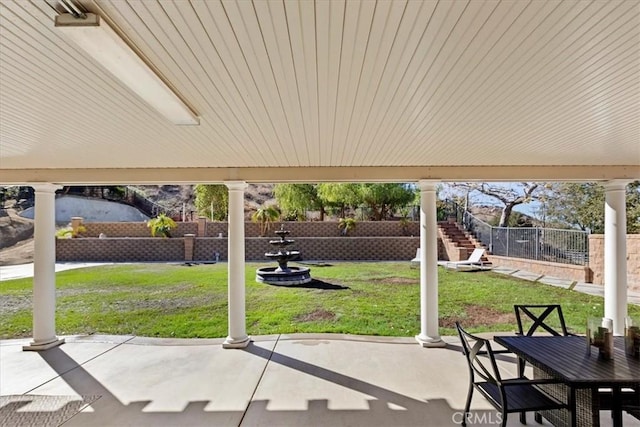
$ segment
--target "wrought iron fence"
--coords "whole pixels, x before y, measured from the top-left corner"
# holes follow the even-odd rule
[[[541,228],[492,227],[490,252],[496,255],[579,265],[587,265],[589,260],[588,247],[588,233],[580,231]]]
[[[125,199],[134,206],[138,208],[148,216],[153,217],[163,213],[172,218],[179,218],[182,212],[178,209],[166,207],[152,201],[145,196],[144,193],[132,186],[127,186],[126,188]]]
[[[454,208],[457,221],[479,241],[494,255],[577,265],[588,265],[589,259],[589,244],[588,239],[589,233],[584,231],[530,227],[494,227],[480,220],[457,204]]]

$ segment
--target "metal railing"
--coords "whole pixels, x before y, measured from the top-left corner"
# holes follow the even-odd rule
[[[589,265],[589,233],[584,231],[530,227],[494,227],[477,218],[457,204],[455,208],[457,221],[494,255],[577,265]]]
[[[163,213],[170,217],[179,218],[182,213],[180,209],[166,207],[154,202],[146,197],[143,192],[132,186],[126,186],[125,200],[143,212],[150,217],[154,217],[162,213]]]
[[[531,228],[492,227],[490,253],[497,255],[577,265],[587,265],[589,260],[588,247],[588,233],[580,231],[555,229]]]

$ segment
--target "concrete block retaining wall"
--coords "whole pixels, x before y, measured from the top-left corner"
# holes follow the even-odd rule
[[[626,239],[627,247],[627,280],[629,289],[640,291],[640,234],[628,234]],[[592,272],[593,279],[593,283],[604,284],[604,235],[598,234],[589,235],[589,266]]]
[[[352,237],[390,237],[397,236],[402,237],[419,236],[419,223],[414,221],[408,223],[404,231],[399,221],[357,221],[355,229],[348,234]],[[327,221],[325,222],[280,222],[272,223],[266,235],[276,239],[274,231],[279,229],[284,223],[284,228],[289,231],[291,238],[295,239],[301,237],[342,237],[337,221]],[[102,223],[95,222],[82,224],[86,227],[85,237],[97,237],[102,233],[109,237],[150,237],[150,231],[145,222],[128,223],[124,222],[106,222]],[[224,222],[211,222],[201,217],[198,222],[178,222],[176,228],[172,230],[172,236],[181,237],[187,234],[194,234],[198,237],[218,237],[219,233],[226,237],[228,233],[228,224]],[[245,222],[245,237],[260,237],[259,223]]]
[[[589,235],[589,266],[581,266],[513,258],[490,255],[489,258],[493,264],[508,268],[512,268],[555,277],[602,285],[604,284],[604,235]],[[629,234],[626,241],[627,245],[627,285],[630,290],[640,291],[640,234]]]
[[[91,222],[82,224],[86,230],[82,235],[86,237],[98,237],[101,233],[110,238],[121,237],[151,237],[151,233],[145,222]],[[181,237],[187,234],[196,234],[198,230],[198,224],[195,222],[178,222],[176,228],[171,231],[172,236],[177,237]]]
[[[218,260],[225,262],[228,258],[227,235],[229,225],[225,222],[212,222],[200,217],[197,222],[179,222],[172,232],[172,238],[150,237],[150,231],[145,222],[127,223],[119,222],[97,223],[84,223],[86,230],[83,238],[56,240],[56,259],[61,262],[84,261],[121,262],[144,262],[148,261],[173,262],[191,261],[202,262]],[[419,245],[419,222],[409,222],[404,230],[398,222],[385,222],[365,221],[357,222],[356,228],[347,236],[342,236],[337,221],[328,222],[279,222],[271,224],[267,237],[260,237],[259,223],[245,222],[245,256],[247,260],[271,262],[263,254],[276,249],[268,242],[278,238],[274,233],[282,224],[296,243],[288,249],[298,249],[305,260],[412,260]],[[446,252],[440,242],[439,253],[446,258]],[[103,233],[106,238],[97,238]]]
[[[92,238],[56,239],[56,261],[61,262],[154,262],[185,261],[185,238],[148,238],[128,237],[126,238]]]
[[[589,266],[582,266],[549,262],[499,256],[489,255],[488,258],[494,265],[510,269],[521,270],[544,275],[580,282],[591,282],[591,272]]]
[[[155,261],[172,262],[195,261],[199,262],[214,261],[217,253],[220,261],[226,261],[228,257],[227,239],[214,237],[196,238],[187,236],[182,238],[92,238],[56,239],[56,260],[60,262],[151,262]],[[380,260],[385,261],[400,260],[409,261],[414,257],[419,243],[419,237],[319,237],[295,239],[295,244],[288,248],[299,250],[303,260]],[[248,261],[259,261],[270,262],[264,254],[275,249],[269,243],[270,238],[253,237],[245,239],[245,256]]]
[[[359,238],[340,237],[336,238],[297,238],[294,243],[289,249],[299,250],[303,260],[343,260],[347,261],[354,260],[408,260],[412,259],[419,244],[419,238],[415,237],[381,238]],[[228,256],[226,238],[199,238],[195,240],[194,261],[205,261],[215,259],[215,253],[219,254],[220,260],[226,261]],[[248,261],[271,262],[265,257],[265,253],[275,249],[267,242],[272,239],[258,237],[245,239],[245,256]]]

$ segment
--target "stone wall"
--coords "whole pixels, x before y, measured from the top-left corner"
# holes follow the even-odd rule
[[[640,234],[628,234],[626,242],[627,244],[627,280],[629,289],[640,291]],[[591,270],[593,278],[593,283],[600,284],[604,284],[604,235],[598,234],[589,235],[589,266]]]
[[[84,223],[86,230],[83,238],[56,240],[56,260],[62,262],[80,261],[125,262],[177,262],[190,261],[199,262],[226,261],[228,257],[228,224],[224,222],[211,222],[201,217],[197,222],[179,222],[172,232],[172,238],[150,237],[150,231],[145,222],[127,223],[120,222]],[[385,261],[413,259],[419,246],[419,222],[410,222],[404,230],[399,222],[360,221],[348,236],[342,236],[337,222],[284,222],[284,228],[290,232],[290,238],[296,241],[289,249],[299,250],[303,260],[381,260]],[[268,242],[277,238],[273,231],[279,229],[283,223],[273,223],[266,237],[260,237],[259,223],[245,222],[245,256],[247,261],[272,262],[265,258],[265,253],[276,249]],[[439,240],[439,259],[446,259],[446,251]],[[107,237],[99,238],[101,233]]]
[[[185,238],[148,238],[128,237],[126,238],[90,238],[56,239],[56,261],[61,262],[160,262],[185,261]]]
[[[370,237],[374,236],[379,237],[409,236],[419,237],[419,223],[414,221],[407,223],[407,229],[403,230],[399,221],[357,221],[355,229],[349,231],[349,236],[354,237]],[[324,222],[293,222],[275,223],[272,225],[270,233],[278,229],[283,225],[285,229],[290,231],[293,238],[300,237],[338,237],[342,236],[341,231],[338,227],[338,223],[333,221],[326,221]],[[255,236],[259,236],[259,229],[258,224],[252,223],[247,223],[246,228],[248,235]]]
[[[102,233],[110,238],[119,237],[151,237],[151,233],[145,222],[83,222],[86,232],[82,234],[85,237],[97,237]],[[171,231],[172,236],[181,237],[187,234],[196,234],[198,226],[196,222],[178,222],[176,228]]]
[[[407,224],[406,229],[402,229],[400,221],[358,221],[354,230],[348,234],[352,237],[385,237],[400,236],[404,237],[419,236],[419,222],[412,221]],[[270,229],[265,235],[275,238],[274,231],[280,229],[281,225],[290,232],[291,238],[312,237],[341,237],[341,231],[338,227],[338,223],[334,221],[326,221],[324,222],[280,222],[272,223]],[[97,237],[102,233],[109,237],[150,237],[150,231],[145,222],[107,222],[99,223],[83,223],[86,229],[84,237]],[[208,221],[204,218],[200,218],[198,222],[177,222],[177,228],[172,230],[172,236],[180,237],[186,234],[195,234],[199,237],[217,237],[221,234],[225,237],[228,233],[228,224],[224,222],[214,222]],[[259,223],[245,222],[245,237],[260,237]]]
[[[228,257],[228,243],[226,238],[209,237],[201,238],[188,236],[172,238],[155,238],[145,237],[56,239],[56,260],[60,262],[175,262],[192,261],[199,262],[226,261]],[[413,258],[420,243],[418,237],[313,237],[294,239],[295,243],[289,249],[299,250],[303,260],[334,260],[354,261],[359,260],[408,261]],[[245,239],[245,260],[270,262],[264,254],[275,249],[268,243],[271,238],[251,237]],[[440,240],[440,251],[444,250]]]
[[[419,237],[378,238],[336,237],[334,238],[296,238],[294,244],[288,248],[292,250],[300,250],[302,260],[320,260],[324,261],[335,260],[353,261],[358,260],[383,260],[387,261],[398,260],[410,261],[414,256],[419,243]],[[226,261],[228,256],[226,238],[197,238],[195,242],[194,261],[203,261],[214,260],[217,252],[221,261]],[[270,262],[264,255],[275,249],[267,242],[271,239],[258,237],[245,239],[245,258],[249,261]]]

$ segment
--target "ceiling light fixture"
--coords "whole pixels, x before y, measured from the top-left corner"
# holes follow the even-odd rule
[[[61,14],[56,16],[55,26],[85,52],[93,58],[140,97],[174,124],[179,125],[199,125],[199,120],[197,116],[176,94],[124,41],[98,14],[86,13],[85,18],[76,17],[71,14]]]

